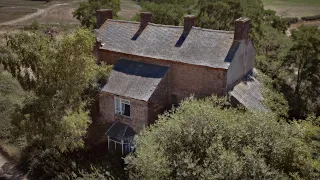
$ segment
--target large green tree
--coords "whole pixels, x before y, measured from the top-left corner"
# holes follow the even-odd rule
[[[317,27],[313,26],[302,26],[296,30],[292,31],[293,47],[289,51],[287,56],[285,60],[286,68],[287,72],[289,72],[286,81],[294,87],[293,99],[291,100],[292,104],[292,113],[297,117],[303,117],[307,116],[307,113],[315,113],[320,116],[320,100],[319,96],[320,92],[320,31]]]
[[[136,152],[126,158],[130,175],[132,179],[285,179],[296,178],[315,179],[319,172],[319,160],[313,158],[313,154],[318,149],[313,149],[305,139],[308,135],[308,133],[303,125],[297,123],[289,124],[282,122],[277,122],[276,118],[270,113],[266,114],[258,112],[246,112],[226,107],[224,102],[220,102],[214,99],[209,99],[205,100],[188,100],[182,103],[180,107],[170,113],[160,116],[159,120],[156,124],[145,130],[135,139]]]
[[[221,30],[234,30],[234,23],[235,19],[240,18],[243,13],[243,9],[239,0],[221,0],[213,1],[208,0],[204,1],[198,1],[199,12],[196,23],[199,27],[214,29]]]
[[[86,106],[90,100],[90,96],[86,96],[85,91],[95,81],[96,69],[95,61],[92,52],[94,38],[89,30],[79,29],[74,33],[66,36],[59,40],[53,39],[41,33],[33,32],[34,33],[26,32],[10,35],[7,41],[9,52],[2,60],[2,63],[11,74],[18,79],[24,89],[34,93],[34,97],[28,101],[24,107],[16,113],[15,121],[13,121],[14,129],[17,135],[25,135],[30,145],[34,142],[39,142],[47,148],[53,148],[62,151],[72,150],[83,146],[83,142],[82,138],[85,134],[90,120]]]
[[[89,1],[82,2],[79,7],[80,8],[76,9],[73,13],[73,16],[79,20],[83,26],[87,27],[88,28],[95,28],[97,23],[96,20],[96,10],[103,9],[111,9],[113,10],[113,14],[115,17],[120,9],[120,0],[87,0]]]

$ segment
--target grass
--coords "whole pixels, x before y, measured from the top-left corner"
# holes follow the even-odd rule
[[[266,9],[271,9],[276,11],[278,15],[279,15],[287,17],[298,17],[300,18],[304,16],[311,16],[320,14],[320,0],[262,0]]]
[[[37,17],[24,22],[26,24],[28,24],[36,20],[40,23],[43,24],[80,24],[78,20],[75,18],[73,18],[73,14],[72,13],[80,4],[80,2],[73,2],[66,5],[62,5],[55,8],[49,10]]]
[[[51,8],[49,12],[46,12],[39,17],[45,16],[49,18],[48,19],[44,18],[42,18],[44,23],[48,23],[49,21],[53,19],[55,24],[57,20],[58,21],[60,21],[68,23],[69,21],[73,21],[73,23],[75,22],[73,19],[72,15],[70,12],[79,5],[79,2],[74,3],[75,0],[55,0],[48,3],[47,4],[45,0],[0,0],[0,23],[13,20],[24,16],[37,11],[39,9],[43,9],[48,7],[54,4],[70,2],[70,4],[66,6],[63,6],[52,9]]]
[[[5,8],[0,8],[0,23],[12,20],[21,17],[30,13],[36,12],[36,9],[24,7],[3,7]]]

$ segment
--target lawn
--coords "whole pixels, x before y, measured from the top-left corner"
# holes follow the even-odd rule
[[[262,0],[266,9],[271,9],[276,11],[278,15],[289,17],[296,17],[309,16],[316,15],[320,14],[320,0]]]

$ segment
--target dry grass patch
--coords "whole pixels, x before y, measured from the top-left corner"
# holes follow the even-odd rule
[[[276,11],[278,15],[282,15],[286,17],[297,17],[301,18],[303,16],[311,16],[315,15],[320,14],[320,0],[263,0],[264,5],[266,10],[267,9],[271,9]]]

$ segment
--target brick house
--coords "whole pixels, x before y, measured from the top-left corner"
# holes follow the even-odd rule
[[[175,26],[155,24],[151,23],[153,14],[146,12],[140,13],[140,22],[132,22],[112,19],[112,10],[97,10],[97,28],[95,32],[98,40],[95,49],[98,62],[103,62],[114,66],[107,82],[101,91],[99,99],[99,111],[102,121],[108,122],[110,127],[106,134],[108,135],[108,145],[113,142],[121,144],[122,151],[126,151],[132,142],[133,136],[147,126],[155,122],[157,115],[177,104],[183,99],[192,95],[196,97],[203,97],[215,94],[219,96],[230,95],[234,102],[240,103],[249,108],[256,108],[264,111],[267,109],[261,104],[262,96],[259,90],[260,84],[251,75],[254,67],[255,49],[249,38],[250,18],[240,18],[235,21],[235,31],[226,31],[205,29],[194,27],[195,17],[190,15],[184,17],[184,26]]]

